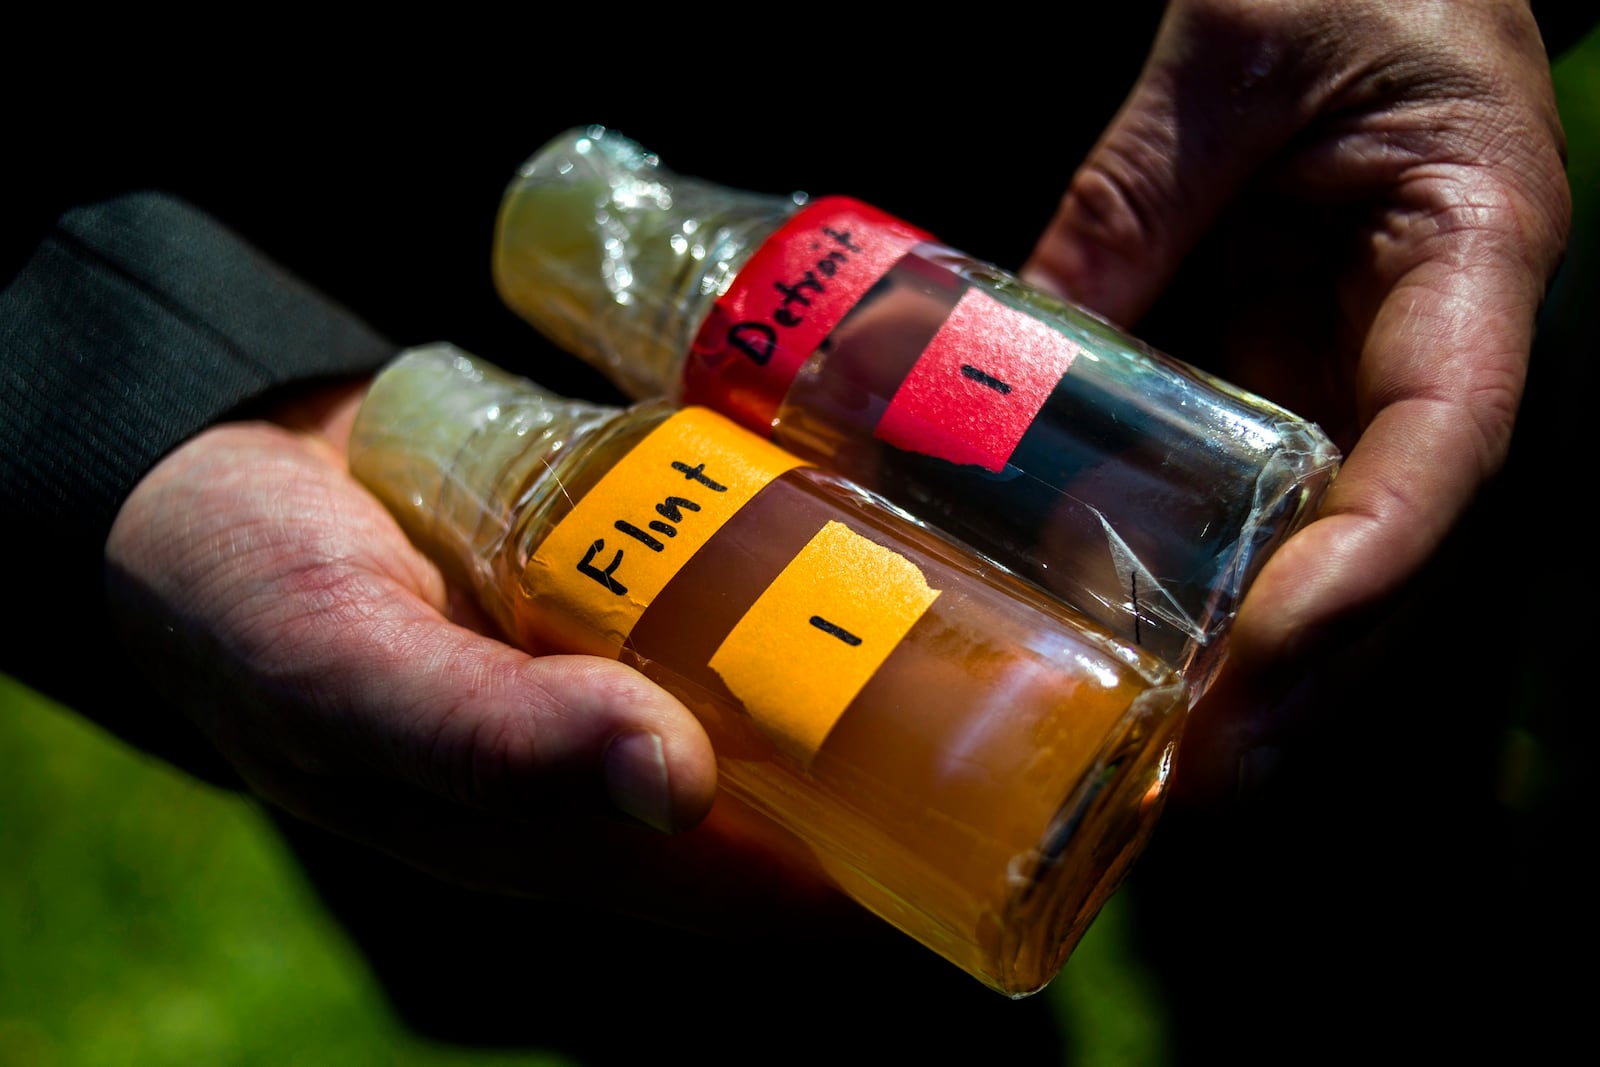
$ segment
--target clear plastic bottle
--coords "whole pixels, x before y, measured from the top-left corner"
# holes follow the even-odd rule
[[[492,271],[504,301],[551,340],[592,363],[635,399],[664,396],[717,409],[797,455],[844,474],[1069,603],[1184,672],[1196,700],[1214,678],[1237,605],[1267,557],[1312,515],[1342,458],[1318,425],[1151,349],[1100,318],[938,242],[931,234],[852,198],[763,195],[675,174],[654,155],[615,131],[589,126],[557,137],[524,163],[504,194],[495,235]]]
[[[625,409],[562,399],[444,344],[408,351],[378,374],[357,417],[350,445],[350,468],[397,516],[414,540],[473,590],[512,641],[531,648],[616,656],[677,695],[705,725],[719,759],[719,784],[804,842],[825,872],[860,903],[998,991],[1017,998],[1040,990],[1054,975],[1140,850],[1161,808],[1186,705],[1183,682],[1166,664],[1128,645],[1011,573],[994,567],[842,477],[804,462],[710,410],[654,400]]]

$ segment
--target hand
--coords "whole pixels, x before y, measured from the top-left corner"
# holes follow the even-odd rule
[[[256,792],[291,813],[458,883],[502,893],[582,900],[670,924],[734,935],[773,925],[796,935],[808,916],[826,925],[841,902],[767,826],[715,792],[717,767],[701,726],[679,702],[619,662],[581,656],[529,656],[493,638],[484,617],[410,543],[385,509],[347,473],[344,445],[363,388],[353,385],[284,406],[269,419],[221,424],[185,443],[148,474],[121,508],[107,545],[113,618],[165,695],[197,724]]]
[[[1211,799],[1230,789],[1241,752],[1262,741],[1261,691],[1252,688],[1330,648],[1398,593],[1437,550],[1479,490],[1503,465],[1522,393],[1537,311],[1564,248],[1571,216],[1563,145],[1546,55],[1528,5],[1520,0],[1390,3],[1379,0],[1174,0],[1167,10],[1146,66],[1122,109],[1074,176],[1054,218],[1022,270],[1024,278],[1125,324],[1134,324],[1166,294],[1207,286],[1161,347],[1195,363],[1208,353],[1219,374],[1320,422],[1343,448],[1347,459],[1317,518],[1270,559],[1241,606],[1232,637],[1231,666],[1195,711],[1178,770],[1180,794]]]

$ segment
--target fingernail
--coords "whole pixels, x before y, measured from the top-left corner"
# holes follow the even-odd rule
[[[673,832],[672,812],[663,747],[659,737],[646,731],[620,735],[612,741],[605,754],[604,769],[608,793],[612,802],[618,809],[651,827],[664,832]]]

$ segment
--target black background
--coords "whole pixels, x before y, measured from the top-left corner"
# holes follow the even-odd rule
[[[572,395],[615,397],[601,377],[549,346],[497,301],[487,266],[494,210],[516,165],[566,127],[603,122],[655,149],[672,169],[754,189],[855,194],[1003,267],[1019,265],[1052,212],[1068,177],[1131,85],[1155,24],[1155,6],[1134,3],[1113,14],[1057,13],[1046,27],[1014,10],[922,13],[915,29],[868,38],[838,10],[772,12],[743,31],[663,12],[660,24],[535,19],[442,29],[428,21],[335,34],[315,22],[189,26],[185,43],[165,48],[54,29],[16,43],[37,53],[12,95],[15,246],[61,204],[142,184],[181,193],[404,346],[445,339]],[[1541,340],[1512,462],[1427,572],[1356,650],[1321,664],[1300,694],[1314,724],[1253,802],[1221,812],[1171,809],[1128,884],[1143,959],[1160,983],[1181,1062],[1293,1062],[1500,1050],[1540,1063],[1572,1036],[1590,947],[1583,855],[1594,834],[1582,817],[1593,688],[1581,641],[1591,629],[1574,497],[1588,494],[1586,470],[1554,483],[1548,462],[1584,454],[1575,403],[1594,336],[1563,288]],[[856,1028],[876,1056],[1070,1062],[1074,1043],[1040,998],[1010,1004],[917,950],[891,965],[717,946],[567,908],[555,917],[506,902],[472,901],[376,860],[360,865],[316,835],[286,826],[331,904],[369,950],[399,1006],[421,1030],[452,1040],[551,1047],[586,1063],[636,1062],[683,1046],[720,1063],[847,1056]],[[1183,322],[1217,296],[1200,261],[1139,333],[1185,359]]]

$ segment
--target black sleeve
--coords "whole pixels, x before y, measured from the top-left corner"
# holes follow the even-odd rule
[[[373,370],[396,348],[345,309],[305,285],[213,219],[177,198],[153,192],[131,192],[70,208],[45,225],[0,292],[0,494],[6,519],[0,541],[15,578],[11,635],[1,643],[0,669],[146,747],[170,749],[169,730],[184,728],[136,696],[136,682],[123,675],[103,626],[103,550],[119,506],[144,474],[176,445],[277,385]]]

